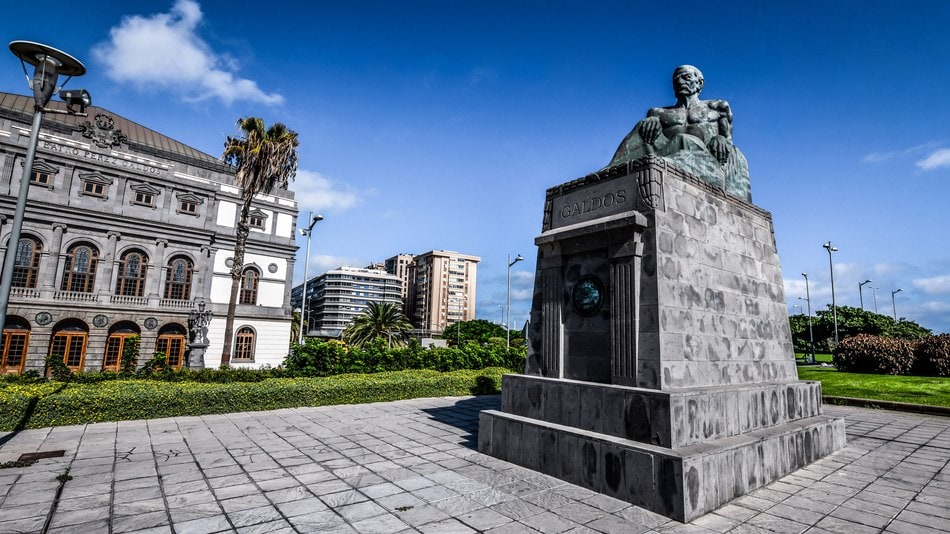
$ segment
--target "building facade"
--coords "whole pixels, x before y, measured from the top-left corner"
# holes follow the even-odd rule
[[[302,284],[294,288],[291,306],[305,310],[304,322],[308,336],[328,338],[339,338],[346,327],[358,316],[367,310],[371,302],[389,303],[402,307],[400,279],[380,269],[362,268],[343,266],[310,279],[307,284],[307,302],[301,306],[303,288]]]
[[[389,258],[384,261],[384,269],[389,273],[395,275],[400,279],[401,287],[401,297],[403,304],[403,312],[408,316],[410,311],[406,306],[409,294],[409,269],[414,257],[412,254],[402,253]]]
[[[192,342],[188,313],[203,301],[212,314],[203,364],[213,368],[220,364],[231,279],[230,267],[241,200],[232,169],[217,159],[101,108],[87,107],[88,117],[46,114],[42,124],[32,176],[27,177],[30,190],[20,242],[9,244],[12,218],[23,172],[32,119],[33,97],[0,93],[0,256],[16,253],[0,366],[0,373],[43,372],[47,354],[60,355],[73,370],[94,371],[116,369],[127,337],[140,335],[140,363],[157,351],[165,353],[173,366],[185,365]],[[278,365],[287,355],[290,337],[290,292],[295,251],[296,202],[291,191],[281,190],[255,198],[235,324],[233,366]],[[52,101],[49,107],[65,107]]]
[[[442,250],[433,250],[414,257],[408,269],[409,284],[407,301],[408,315],[419,334],[425,337],[440,334],[448,325],[475,319],[477,268],[480,257]]]

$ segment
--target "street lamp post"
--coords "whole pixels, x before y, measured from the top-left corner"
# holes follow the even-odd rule
[[[832,254],[838,251],[838,248],[832,246],[831,241],[829,241],[821,246],[828,251],[829,257],[829,262],[831,283],[832,301],[832,305],[834,328],[834,337],[835,345],[837,345],[839,340],[837,316],[836,311],[836,306],[834,284],[834,271],[833,267]]]
[[[74,76],[82,76],[86,71],[84,65],[69,54],[43,44],[27,41],[14,41],[9,44],[9,49],[20,61],[30,87],[33,91],[34,111],[32,127],[22,174],[20,180],[19,190],[10,234],[0,276],[0,332],[4,330],[12,283],[12,277],[23,224],[41,123],[44,112],[83,115],[86,106],[91,105],[91,98],[85,90],[69,90],[60,92],[59,97],[67,102],[67,111],[45,108],[54,93],[59,89],[56,85],[60,74],[68,76],[64,85]],[[32,79],[27,72],[26,63],[35,67]],[[79,113],[73,110],[72,105],[80,105]]]
[[[519,253],[513,261],[509,253],[508,258],[507,281],[507,293],[506,322],[505,326],[506,332],[506,346],[510,346],[510,278],[511,268],[515,263],[525,260]]]
[[[798,308],[799,312],[799,314],[803,314],[804,313],[803,306],[799,304],[795,304],[794,306],[793,304],[793,308]]]
[[[861,308],[863,312],[864,310],[863,297],[863,286],[872,282],[874,281],[869,279],[863,282],[859,283],[859,293]]]
[[[896,297],[895,299],[896,294],[902,291],[902,289],[898,289],[891,292],[892,298],[892,302],[893,316],[896,323],[898,320],[898,318],[896,310]]]
[[[298,345],[303,344],[304,330],[304,317],[308,310],[307,301],[307,288],[309,272],[308,273],[310,253],[311,237],[314,225],[319,221],[323,220],[323,216],[319,214],[315,214],[311,211],[309,214],[309,225],[305,228],[300,228],[298,232],[307,237],[307,249],[305,261],[305,274],[303,286],[301,305],[302,307],[300,317],[300,326],[298,334]]]
[[[809,285],[808,280],[807,273],[802,273],[806,284],[806,295],[805,299],[807,304],[808,316],[810,351],[808,359],[809,363],[814,363],[815,359],[814,354],[814,344],[812,322],[812,314]]]
[[[876,291],[881,288],[872,286],[872,292],[874,305],[874,309],[875,313],[878,313],[878,308],[876,296]]]

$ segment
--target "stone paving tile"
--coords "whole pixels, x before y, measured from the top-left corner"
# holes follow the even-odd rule
[[[143,532],[385,532],[488,532],[649,533],[870,532],[947,532],[950,528],[950,418],[826,406],[825,413],[846,417],[849,446],[686,525],[620,501],[478,453],[473,449],[479,409],[498,408],[498,397],[422,399],[357,406],[340,406],[114,423],[24,431],[0,449],[0,459],[54,446],[68,451],[64,457],[0,473],[0,531],[40,531],[59,487],[55,478],[69,467],[76,478],[66,484],[49,532]]]

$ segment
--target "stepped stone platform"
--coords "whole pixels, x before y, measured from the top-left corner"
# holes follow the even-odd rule
[[[525,374],[504,377],[501,410],[484,411],[480,417],[479,451],[621,499],[680,521],[690,521],[845,446],[844,420],[822,415],[820,383],[798,381],[771,214],[706,179],[696,177],[660,157],[648,156],[548,189],[538,254]]]

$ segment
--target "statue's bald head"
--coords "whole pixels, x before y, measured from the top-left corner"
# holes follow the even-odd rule
[[[702,72],[697,68],[691,65],[681,65],[675,69],[672,78],[674,92],[677,97],[683,97],[695,94],[699,94],[702,90],[704,83],[704,78]]]

